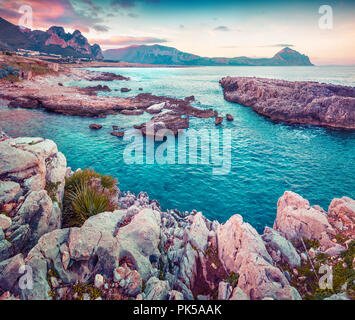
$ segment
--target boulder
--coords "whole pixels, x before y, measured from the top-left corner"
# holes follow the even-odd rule
[[[114,281],[117,282],[123,291],[125,295],[132,296],[132,297],[137,295],[138,294],[142,291],[142,280],[139,273],[135,270],[132,270],[125,265],[114,270]]]
[[[97,274],[95,275],[94,286],[99,289],[104,285],[104,279],[102,275],[101,274]]]
[[[228,299],[232,293],[233,289],[229,283],[222,281],[219,283],[218,290],[218,300],[228,300]]]
[[[25,264],[24,261],[22,253],[17,255],[4,261],[0,262],[0,288],[5,291],[9,290],[13,290],[15,285],[16,285],[17,280],[19,279],[21,275],[19,272],[20,267]]]
[[[49,160],[46,164],[46,182],[56,186],[56,190],[55,195],[57,202],[61,203],[63,199],[65,183],[65,179],[67,168],[67,162],[65,156],[60,152],[59,152]]]
[[[0,262],[9,258],[13,255],[13,249],[11,243],[6,240],[0,240]]]
[[[301,260],[300,256],[290,241],[287,240],[283,237],[275,230],[274,230],[266,226],[262,238],[266,245],[266,248],[272,257],[271,250],[275,253],[279,252],[283,260],[292,268],[301,266]]]
[[[127,115],[142,115],[144,112],[144,110],[140,109],[124,109],[126,110],[122,110],[121,109],[120,114]]]
[[[260,236],[250,224],[243,222],[241,215],[234,215],[224,224],[218,226],[216,234],[217,234],[218,252],[219,258],[228,273],[232,272],[239,274],[238,287],[252,299],[262,299],[266,297],[270,297],[281,300],[286,299],[292,300],[297,299],[301,299],[299,294],[296,289],[290,286],[286,278],[278,268],[274,267],[272,259],[266,249],[263,241]]]
[[[134,216],[129,224],[118,229],[116,238],[123,249],[122,255],[130,258],[135,265],[135,268],[141,276],[143,281],[146,281],[153,273],[153,269],[149,257],[152,255],[160,256],[160,253],[158,249],[160,238],[160,212],[148,208],[142,210]]]
[[[11,229],[16,233],[16,230],[28,224],[30,230],[30,234],[26,236],[26,242],[22,244],[22,248],[17,248],[28,252],[37,242],[40,237],[46,233],[61,227],[61,212],[58,207],[54,207],[52,201],[45,190],[33,191],[29,193],[14,219],[13,220],[13,225]]]
[[[89,127],[91,129],[97,130],[102,128],[102,125],[98,124],[93,123],[95,124],[90,124]]]
[[[226,120],[229,121],[233,121],[234,119],[232,115],[230,114],[226,114]]]
[[[249,300],[247,295],[238,287],[235,287],[230,297],[229,296],[229,300]]]
[[[12,223],[12,222],[11,218],[3,214],[0,214],[0,229],[2,230],[6,230],[11,227]]]
[[[200,211],[198,213],[193,216],[192,215],[191,222],[192,222],[190,228],[186,228],[184,234],[185,242],[189,241],[193,247],[202,252],[206,250],[208,243],[209,230],[208,229],[206,225],[205,219]]]
[[[117,137],[123,137],[124,135],[124,131],[113,131],[115,132],[111,132],[110,134]]]
[[[58,153],[57,145],[51,140],[40,138],[24,137],[20,137],[22,138],[17,138],[12,140],[12,145],[17,148],[20,149],[24,150],[36,155],[40,159],[44,160]]]
[[[155,277],[152,277],[147,281],[146,286],[144,293],[146,294],[146,296],[145,300],[166,300],[169,298],[169,294],[170,288],[168,281],[159,280],[159,279]]]
[[[39,160],[36,155],[30,152],[21,149],[14,146],[10,144],[11,138],[0,143],[0,176],[16,176],[25,177],[30,175],[33,170],[34,172],[39,165]]]
[[[325,300],[351,300],[349,296],[346,292],[342,292],[344,293],[333,294],[333,295],[329,297],[324,299]]]
[[[7,203],[8,203],[16,199],[21,193],[21,188],[19,184],[15,182],[11,181],[0,181],[0,204]]]
[[[326,213],[319,209],[310,206],[308,201],[292,191],[286,191],[282,197],[278,200],[277,209],[277,216],[273,228],[288,240],[300,241],[302,238],[318,240],[323,247],[328,248],[334,246],[334,244],[330,239],[330,234],[335,234],[333,227],[329,224]]]
[[[163,103],[154,104],[147,108],[146,111],[147,112],[153,114],[160,113],[163,109],[165,105],[165,102],[161,102]]]
[[[328,211],[329,215],[332,215],[340,217],[346,216],[351,219],[355,219],[355,200],[352,199],[348,197],[343,197],[339,199],[337,198],[333,199],[330,205],[329,206]]]
[[[216,126],[222,124],[223,120],[223,117],[218,117],[218,115],[215,119],[215,124]]]
[[[117,240],[113,238],[110,233],[98,231],[90,227],[83,227],[79,228],[57,229],[42,236],[35,247],[30,251],[25,260],[26,264],[32,267],[34,286],[32,290],[21,290],[21,299],[50,299],[48,293],[50,289],[47,280],[47,274],[52,267],[64,284],[73,284],[76,282],[85,283],[97,274],[99,274],[106,278],[112,278],[114,269],[118,267],[119,263],[121,250]]]
[[[170,290],[168,294],[168,298],[166,299],[171,300],[184,300],[184,297],[182,293],[178,291],[174,290]]]

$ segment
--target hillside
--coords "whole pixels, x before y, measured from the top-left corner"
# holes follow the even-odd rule
[[[300,53],[287,47],[278,52],[271,58],[254,58],[242,57],[228,58],[218,57],[212,58],[204,57],[180,51],[172,47],[157,45],[137,45],[116,49],[110,49],[103,52],[105,59],[114,60],[119,60],[125,62],[147,64],[183,65],[207,65],[214,66],[222,65],[245,66],[249,65],[253,66],[311,66],[312,64],[307,56]]]
[[[72,33],[66,33],[62,27],[52,26],[46,31],[22,29],[0,17],[0,50],[11,50],[24,49],[43,52],[45,53],[58,54],[64,56],[82,57],[100,60],[103,58],[102,52],[100,46],[96,44],[92,45],[89,44],[87,40],[78,29]]]

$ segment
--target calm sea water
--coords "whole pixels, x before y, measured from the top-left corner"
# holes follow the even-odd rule
[[[232,166],[229,174],[222,176],[212,175],[212,165],[147,165],[127,165],[123,160],[123,151],[128,143],[110,135],[112,125],[129,127],[150,119],[151,115],[133,116],[113,115],[103,119],[95,119],[63,116],[35,110],[9,109],[3,104],[0,108],[0,126],[12,136],[40,136],[55,140],[59,148],[67,157],[68,163],[73,169],[91,167],[101,172],[113,175],[118,178],[121,190],[131,190],[132,192],[147,191],[152,199],[157,199],[164,209],[197,210],[202,211],[208,218],[226,221],[231,215],[239,213],[261,233],[265,225],[272,225],[276,214],[277,200],[285,190],[291,190],[310,200],[311,204],[318,204],[327,209],[333,197],[349,196],[355,199],[355,132],[350,132],[307,126],[276,124],[254,113],[250,108],[224,101],[218,80],[227,75],[257,76],[293,80],[309,80],[355,86],[355,67],[201,67],[199,68],[136,68],[108,69],[104,70],[131,77],[131,81],[107,83],[111,89],[126,87],[133,88],[130,93],[112,92],[102,94],[110,96],[132,96],[139,93],[138,88],[143,86],[145,92],[179,98],[194,95],[200,108],[213,108],[224,114],[231,113],[236,121],[230,123],[224,122],[220,129],[227,128],[232,130]],[[191,119],[190,128],[215,128],[213,119]],[[87,127],[93,122],[102,124],[104,128],[95,132]],[[100,84],[83,82],[70,83],[82,86]]]

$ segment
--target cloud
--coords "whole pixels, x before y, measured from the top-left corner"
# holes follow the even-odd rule
[[[137,18],[140,16],[137,14],[133,13],[129,13],[126,15],[132,18]]]
[[[118,6],[124,8],[131,8],[135,6],[135,0],[113,0],[111,3],[112,6]]]
[[[0,15],[5,19],[17,25],[18,25],[20,17],[19,8],[23,5],[28,5],[32,8],[33,14],[33,28],[41,28],[45,29],[53,25],[57,25],[74,29],[79,29],[80,31],[87,32],[95,25],[102,22],[103,20],[97,17],[92,10],[83,10],[83,7],[78,7],[74,8],[72,4],[69,0],[51,0],[49,5],[47,0],[21,0],[21,2],[4,0],[0,0]],[[93,2],[89,0],[86,0],[79,5],[90,6],[92,8]]]
[[[102,32],[108,32],[110,28],[104,25],[94,25],[93,28],[95,31]]]
[[[257,46],[260,47],[294,47],[294,45],[292,44],[287,44],[281,43],[279,44],[275,44],[269,45]]]
[[[158,38],[152,37],[145,37],[123,36],[117,36],[107,39],[90,39],[90,43],[97,43],[101,45],[108,46],[120,46],[138,44],[164,43],[169,41],[165,39]]]
[[[227,32],[228,31],[232,31],[226,26],[219,26],[213,29],[216,31],[223,31]]]
[[[123,8],[131,8],[135,7],[137,2],[141,2],[142,3],[144,2],[148,4],[155,4],[159,3],[159,0],[112,0],[111,2],[111,6],[117,6]]]

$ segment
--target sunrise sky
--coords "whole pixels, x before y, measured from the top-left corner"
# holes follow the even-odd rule
[[[0,0],[0,16],[15,24],[19,23],[19,7],[26,4],[31,6],[33,11],[33,28],[45,30],[54,25],[62,26],[68,31],[81,30],[91,43],[99,43],[103,49],[121,47],[134,44],[159,44],[174,47],[182,51],[210,57],[233,57],[238,56],[261,57],[270,57],[283,47],[287,46],[308,55],[314,64],[355,64],[355,1],[263,1],[251,0],[247,1],[207,0],[174,1],[170,0],[44,0]],[[318,11],[320,6],[325,4],[330,5],[333,10],[333,29],[319,29],[318,21],[321,16]]]

